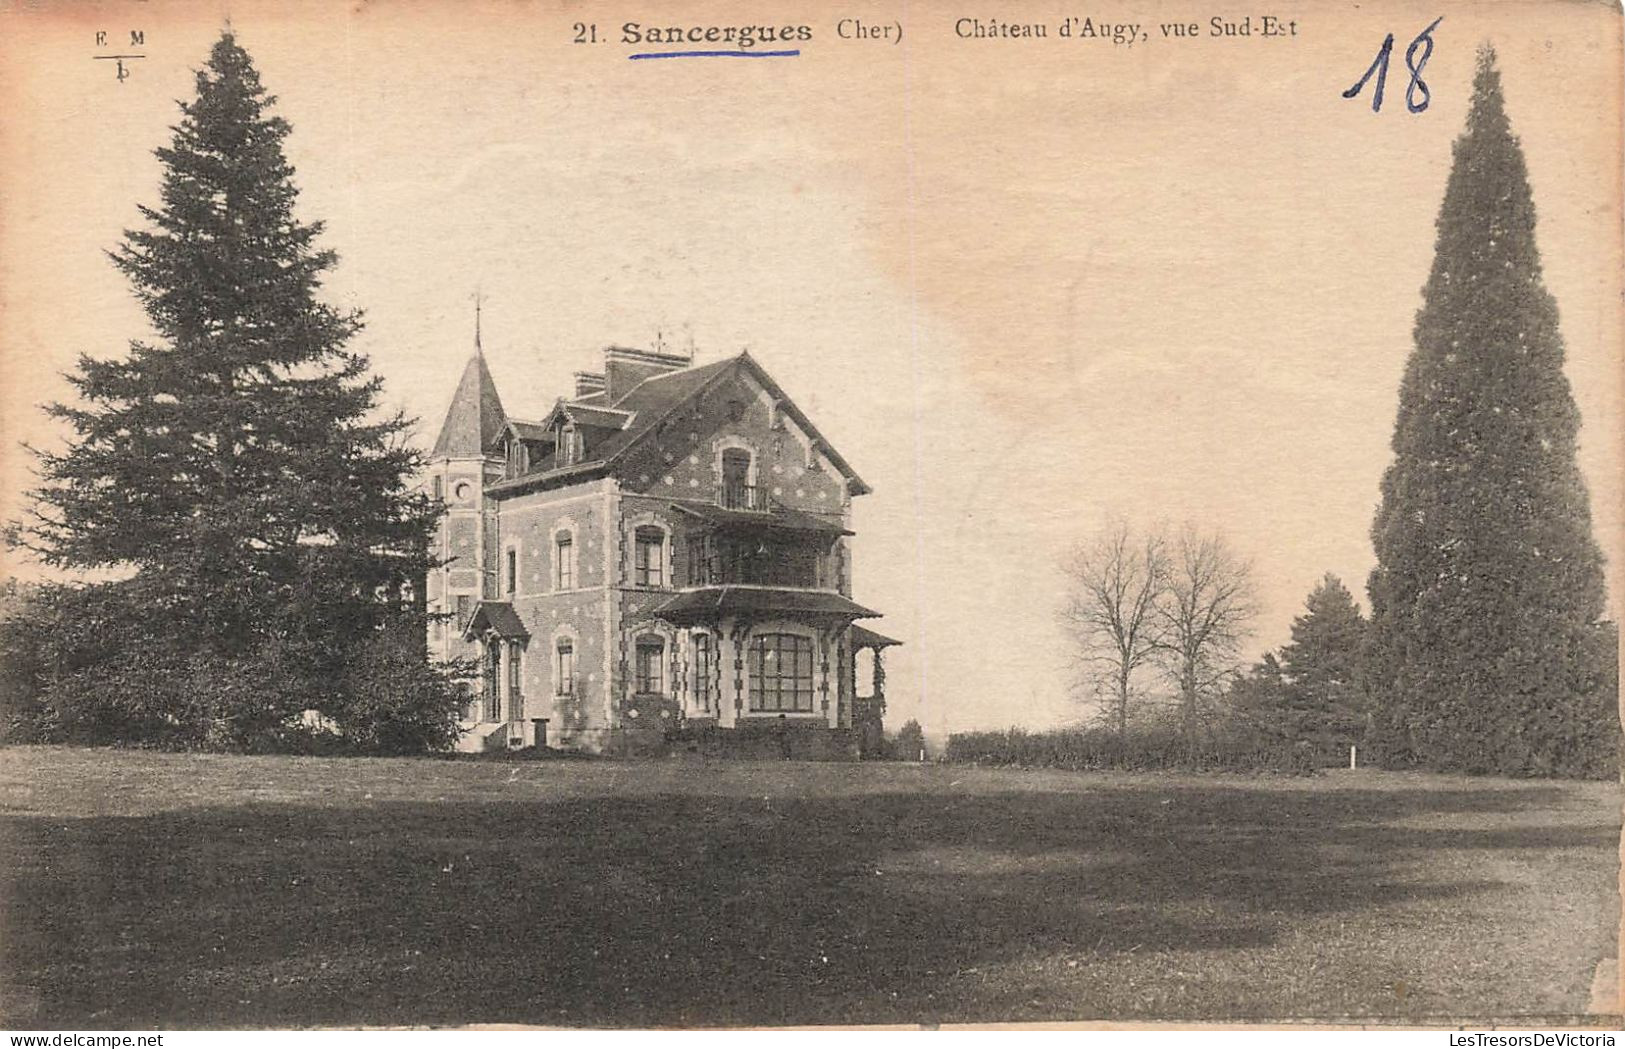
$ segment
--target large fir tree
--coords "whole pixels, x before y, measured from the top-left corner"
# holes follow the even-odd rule
[[[116,359],[81,355],[71,380],[80,401],[48,408],[74,431],[65,452],[41,455],[35,516],[19,534],[49,563],[72,569],[109,569],[121,580],[86,591],[94,601],[138,601],[150,629],[138,643],[231,660],[273,645],[299,665],[336,679],[349,652],[385,623],[412,614],[399,595],[423,578],[436,507],[409,486],[419,456],[404,444],[405,419],[378,415],[380,384],[364,356],[347,348],[361,318],[320,301],[321,280],[336,258],[317,244],[323,224],[297,218],[294,173],[282,150],[290,126],[276,115],[248,55],[228,31],[215,44],[168,147],[155,150],[164,168],[159,205],[140,209],[148,228],[128,231],[112,257],[143,305],[157,338],[134,342]]]
[[[1282,672],[1290,684],[1294,708],[1300,716],[1304,736],[1322,744],[1343,746],[1361,741],[1366,714],[1359,667],[1367,624],[1351,593],[1337,576],[1328,572],[1307,598],[1304,613],[1292,621],[1291,642],[1281,649]]]
[[[1607,691],[1610,654],[1598,622],[1604,607],[1601,555],[1591,533],[1587,493],[1575,459],[1579,414],[1565,377],[1556,306],[1543,284],[1535,237],[1535,213],[1523,155],[1508,122],[1492,50],[1480,53],[1467,127],[1454,145],[1453,164],[1438,219],[1435,259],[1414,328],[1415,344],[1403,380],[1389,466],[1372,532],[1378,563],[1371,577],[1372,633],[1367,666],[1379,705],[1380,726],[1392,759],[1431,767],[1528,774],[1606,773],[1613,768],[1618,736],[1616,698]]]
[[[1365,738],[1367,704],[1361,682],[1361,661],[1367,624],[1351,594],[1338,577],[1328,572],[1307,598],[1304,613],[1293,620],[1290,641],[1277,656],[1270,652],[1245,676],[1234,682],[1229,693],[1230,703],[1270,735],[1299,744],[1314,745],[1323,755],[1334,756]]]

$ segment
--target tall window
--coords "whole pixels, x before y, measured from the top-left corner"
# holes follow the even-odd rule
[[[749,651],[749,698],[751,712],[808,713],[813,710],[813,645],[809,638],[788,634],[764,634],[753,639]]]
[[[579,436],[573,425],[567,424],[560,428],[557,439],[557,457],[558,465],[563,466],[576,462],[579,457]]]
[[[522,682],[522,650],[518,642],[510,642],[509,647],[507,667],[508,675],[508,696],[509,720],[520,720],[524,717]]]
[[[652,527],[639,527],[635,532],[634,581],[636,585],[658,587],[665,585],[664,557],[664,534],[660,529]]]
[[[444,480],[442,476],[437,474],[433,478],[433,498],[437,501],[443,500],[444,496]]]
[[[664,642],[658,638],[640,638],[636,644],[635,657],[635,688],[638,693],[647,694],[663,694],[663,678]]]
[[[505,553],[505,592],[511,596],[517,593],[518,585],[518,557],[516,549],[510,548]]]
[[[469,594],[457,594],[454,599],[454,628],[460,634],[467,627],[470,610],[471,598]]]
[[[750,484],[751,454],[744,449],[730,448],[723,451],[721,457],[722,476],[721,505],[729,509],[756,509],[755,489]]]
[[[692,642],[694,673],[694,692],[695,702],[700,710],[712,710],[712,684],[713,662],[710,635],[703,633],[693,635]]]
[[[555,693],[561,696],[573,695],[575,690],[575,655],[572,641],[568,639],[561,639],[557,643],[556,652]]]
[[[502,720],[502,707],[500,691],[502,664],[501,643],[492,638],[486,641],[486,668],[484,684],[485,700],[485,721],[494,722]]]
[[[567,532],[558,534],[555,540],[555,590],[569,590],[575,587],[573,536]]]

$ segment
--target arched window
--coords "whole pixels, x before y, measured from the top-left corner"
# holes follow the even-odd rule
[[[665,647],[664,640],[657,636],[647,635],[638,638],[635,648],[634,681],[636,693],[653,695],[664,694],[664,679],[663,670]]]
[[[721,452],[721,504],[724,508],[747,510],[757,509],[756,491],[751,482],[751,470],[752,456],[748,450],[739,448],[727,448]]]
[[[573,695],[575,690],[575,653],[572,638],[561,638],[556,642],[555,683],[555,694],[562,696]]]
[[[751,712],[776,713],[810,713],[813,709],[813,644],[810,638],[792,634],[763,634],[751,639],[749,650],[749,699]]]
[[[554,544],[554,588],[561,591],[575,589],[575,571],[573,534],[567,531],[562,531],[556,534]]]
[[[639,586],[662,587],[666,585],[665,554],[665,533],[659,528],[650,525],[636,528],[634,535],[634,583]]]

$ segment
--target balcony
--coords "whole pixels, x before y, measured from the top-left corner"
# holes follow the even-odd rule
[[[713,531],[690,538],[687,559],[687,585],[691,587],[735,584],[814,588],[824,585],[827,570],[823,562],[829,545],[828,538],[819,534],[783,536],[755,534],[735,534]]]
[[[719,492],[719,504],[724,510],[764,511],[768,508],[764,490],[758,486],[735,481],[725,481]]]

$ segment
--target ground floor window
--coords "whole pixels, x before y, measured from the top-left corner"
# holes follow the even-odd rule
[[[635,659],[635,688],[639,694],[664,694],[663,681],[664,642],[658,638],[640,638],[636,644]]]
[[[813,644],[811,639],[795,634],[764,634],[751,639],[749,650],[749,699],[751,712],[792,713],[810,713],[813,709]]]
[[[694,674],[694,699],[698,709],[708,711],[712,709],[712,684],[713,664],[711,638],[708,634],[698,633],[692,637],[692,643]]]
[[[495,722],[501,720],[502,707],[500,689],[502,678],[502,645],[493,639],[486,643],[485,673],[483,682],[484,700],[484,721]]]
[[[522,649],[518,643],[510,643],[508,657],[508,698],[509,720],[521,720],[524,715],[522,683]]]
[[[573,694],[575,685],[575,655],[572,640],[562,639],[557,642],[556,657],[555,690],[557,695],[566,696]]]

